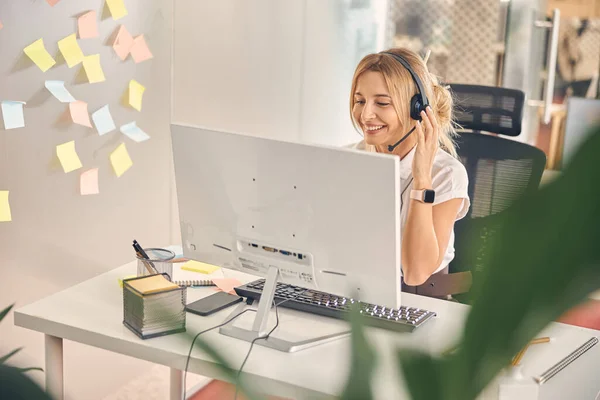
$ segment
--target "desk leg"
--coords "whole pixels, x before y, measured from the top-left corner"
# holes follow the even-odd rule
[[[182,400],[183,394],[183,371],[174,368],[170,368],[170,400]]]
[[[63,340],[64,339],[45,334],[45,368],[46,390],[55,400],[63,400],[64,396],[63,363]]]

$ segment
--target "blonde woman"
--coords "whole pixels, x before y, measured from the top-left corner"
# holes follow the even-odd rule
[[[404,284],[411,286],[422,285],[432,274],[447,272],[447,266],[454,257],[454,223],[466,215],[470,204],[467,191],[468,179],[465,168],[457,159],[453,140],[452,111],[452,97],[447,89],[439,85],[436,78],[428,72],[425,63],[416,53],[403,49],[392,49],[385,52],[367,55],[358,64],[353,78],[350,101],[351,117],[356,128],[363,133],[364,139],[351,147],[360,150],[393,154],[400,157],[401,190],[402,266]]]

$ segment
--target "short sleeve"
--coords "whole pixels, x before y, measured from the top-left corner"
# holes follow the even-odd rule
[[[470,205],[470,200],[468,196],[468,177],[465,167],[457,160],[452,158],[452,163],[443,167],[436,173],[434,173],[432,184],[435,194],[434,206],[455,198],[463,199],[461,207],[457,215],[456,220],[462,219],[468,212]]]

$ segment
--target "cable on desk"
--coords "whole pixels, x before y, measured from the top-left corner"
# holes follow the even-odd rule
[[[181,400],[186,400],[186,377],[190,359],[194,344],[198,337],[203,334],[223,326],[227,324],[240,316],[246,312],[250,311],[255,312],[257,311],[253,309],[247,309],[232,317],[228,320],[220,324],[207,329],[200,332],[195,336],[190,347],[187,358],[186,363],[183,379],[183,399]],[[237,386],[236,389],[237,391]]]
[[[234,398],[234,400],[237,400],[238,390],[238,384],[241,373],[243,368],[249,357],[253,347],[254,343],[258,340],[262,339],[266,339],[278,328],[279,322],[278,310],[277,306],[282,304],[290,300],[293,300],[305,293],[309,289],[306,289],[292,298],[289,298],[277,303],[273,300],[275,310],[276,318],[276,323],[274,327],[264,336],[260,336],[252,340],[250,347],[246,356],[241,365],[237,375],[236,382],[236,388]]]

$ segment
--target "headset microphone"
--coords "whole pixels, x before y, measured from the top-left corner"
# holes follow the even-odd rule
[[[388,145],[388,151],[391,152],[400,144],[406,139],[407,139],[410,134],[416,129],[416,124],[415,126],[397,142],[393,145]]]

